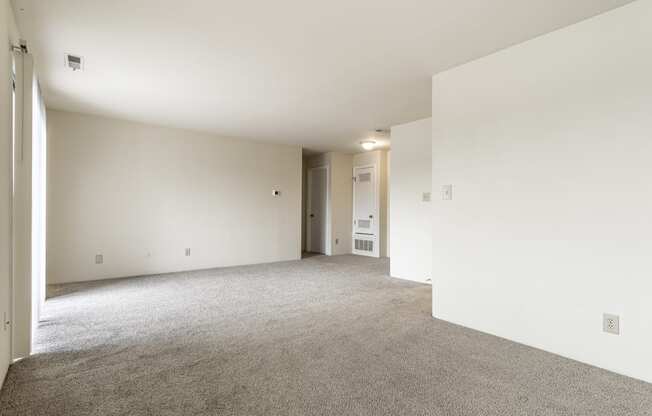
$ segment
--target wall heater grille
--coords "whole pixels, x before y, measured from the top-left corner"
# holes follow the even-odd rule
[[[373,252],[373,246],[374,242],[370,240],[365,240],[355,239],[355,250],[361,251],[372,252]]]
[[[362,228],[369,229],[371,228],[371,221],[369,220],[358,220],[358,228]]]

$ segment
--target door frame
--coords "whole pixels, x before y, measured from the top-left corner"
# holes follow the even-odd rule
[[[310,212],[312,209],[312,194],[313,190],[312,181],[312,171],[319,169],[324,169],[326,172],[326,222],[325,226],[326,234],[324,237],[326,241],[324,249],[324,254],[330,256],[331,254],[331,208],[330,181],[330,169],[328,165],[315,166],[317,167],[308,168],[307,177],[307,188],[306,219],[306,249],[308,252],[312,252],[311,229],[311,221]]]

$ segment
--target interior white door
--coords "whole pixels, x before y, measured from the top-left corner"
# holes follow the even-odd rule
[[[370,235],[377,235],[377,201],[376,170],[375,166],[369,166],[365,167],[354,167],[354,208],[353,206],[354,233]]]
[[[324,166],[319,168],[314,168],[309,170],[309,179],[308,188],[309,192],[308,217],[307,219],[309,232],[308,247],[309,252],[326,254],[327,224],[327,201],[328,171]]]

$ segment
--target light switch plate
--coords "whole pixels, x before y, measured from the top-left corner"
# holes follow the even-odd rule
[[[101,254],[96,254],[95,259],[95,264],[103,264],[103,255]]]
[[[450,185],[443,185],[442,188],[442,200],[452,200],[453,198],[452,194],[453,190],[453,186],[449,184]]]
[[[422,201],[425,202],[431,202],[431,193],[429,192],[424,192],[422,195]]]

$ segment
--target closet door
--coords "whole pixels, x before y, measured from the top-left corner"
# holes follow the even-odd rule
[[[307,239],[309,252],[326,254],[327,234],[328,219],[327,212],[327,198],[328,176],[328,170],[323,167],[310,169],[308,173],[308,219],[307,217],[308,230]]]
[[[354,167],[354,196],[353,219],[353,229],[355,234],[364,234],[377,236],[378,230],[377,184],[376,167],[374,166]]]

